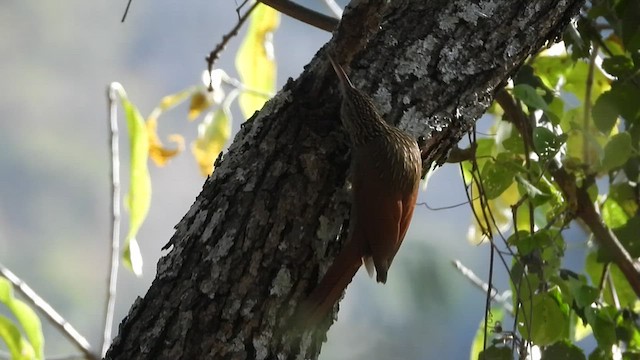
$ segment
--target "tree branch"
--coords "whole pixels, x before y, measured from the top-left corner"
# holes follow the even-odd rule
[[[336,28],[339,21],[334,18],[328,16],[307,8],[288,0],[257,0],[262,3],[280,12],[293,18],[327,32],[331,32]]]

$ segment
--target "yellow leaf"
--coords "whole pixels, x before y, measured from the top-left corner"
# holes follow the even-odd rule
[[[273,32],[278,28],[280,19],[279,12],[263,4],[258,4],[251,16],[251,21],[245,37],[236,57],[236,68],[245,87],[254,91],[266,94],[275,93],[276,67],[272,42]],[[249,118],[257,110],[261,109],[268,97],[245,91],[240,95],[239,104],[245,118]]]
[[[132,252],[128,250],[133,242],[137,245],[135,238],[138,231],[146,217],[150,206],[151,194],[151,182],[147,162],[149,155],[149,137],[143,117],[135,106],[127,99],[123,91],[121,97],[122,104],[124,109],[130,143],[130,177],[129,192],[126,198],[126,207],[129,212],[129,229],[126,240],[125,249],[125,255],[132,255]],[[125,256],[124,261],[126,265],[136,264],[137,259],[133,259]],[[130,268],[136,275],[141,276],[141,269],[130,265]]]
[[[146,129],[149,139],[149,156],[157,166],[164,166],[172,158],[181,153],[184,149],[184,138],[177,134],[170,135],[169,140],[177,145],[175,149],[167,149],[161,142],[157,133],[157,118],[150,117],[146,123]]]
[[[488,200],[484,209],[480,200],[477,184],[473,181],[472,188],[472,194],[474,198],[472,202],[472,208],[484,226],[480,227],[475,217],[468,231],[467,237],[469,242],[475,244],[479,244],[487,239],[482,232],[482,228],[490,227],[493,234],[497,236],[497,230],[503,232],[509,229],[512,222],[511,209],[511,205],[516,203],[520,196],[518,191],[516,181],[498,197],[492,200]],[[484,217],[486,213],[487,218]]]
[[[212,97],[205,93],[206,89],[205,91],[198,91],[193,93],[191,97],[188,115],[188,120],[192,121],[198,117],[201,113],[212,105],[213,101]]]
[[[192,146],[192,152],[199,166],[202,175],[206,176],[212,173],[215,161],[221,151],[231,135],[231,117],[228,110],[221,108],[214,112],[210,112],[199,126],[198,131],[198,136]]]
[[[169,110],[174,107],[178,105],[188,98],[195,90],[194,86],[174,94],[168,95],[162,98],[157,108],[158,109],[163,112]]]

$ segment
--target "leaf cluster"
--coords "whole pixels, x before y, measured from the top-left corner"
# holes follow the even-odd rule
[[[640,4],[636,1],[596,1],[582,12],[576,26],[565,31],[563,42],[531,58],[519,71],[510,85],[496,96],[496,103],[489,109],[494,119],[491,137],[477,139],[473,134],[469,140],[476,145],[475,158],[460,164],[475,216],[470,240],[476,242],[484,240],[491,244],[509,273],[514,313],[512,331],[493,331],[490,335],[482,325],[475,340],[485,344],[472,350],[471,359],[509,359],[537,354],[543,359],[585,359],[586,355],[575,343],[586,336],[592,336],[598,344],[588,359],[602,359],[617,356],[627,359],[640,357],[640,310],[637,259],[640,255],[640,188],[640,76]],[[584,269],[566,269],[563,260],[567,245],[567,229],[575,224],[589,236],[580,244],[587,248]]]

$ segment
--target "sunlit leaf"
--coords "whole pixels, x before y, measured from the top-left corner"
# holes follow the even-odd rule
[[[126,267],[133,271],[136,275],[140,276],[142,273],[143,260],[142,256],[137,240],[134,238],[128,238],[125,248],[123,252],[123,261]]]
[[[589,75],[589,66],[586,62],[578,61],[571,67],[566,70],[568,70],[565,74],[565,79],[566,83],[563,89],[572,93],[578,97],[583,104],[588,89],[586,80]],[[602,95],[601,94],[610,89],[611,80],[607,78],[597,66],[594,66],[593,73],[593,81],[591,84],[590,89],[591,99],[595,99]]]
[[[157,108],[159,111],[164,112],[171,109],[184,101],[193,93],[195,89],[194,87],[190,87],[177,93],[168,95],[163,97],[160,102]]]
[[[540,56],[535,58],[532,65],[536,73],[548,87],[555,89],[560,84],[564,84],[563,90],[573,93],[581,102],[584,102],[587,86],[585,80],[589,72],[589,64],[583,61],[573,62],[569,56]],[[591,84],[591,98],[595,99],[610,88],[610,80],[595,66],[593,73],[593,81]]]
[[[206,176],[212,173],[215,161],[219,155],[231,134],[231,116],[228,110],[220,108],[216,111],[208,114],[198,128],[198,136],[192,146],[192,152],[199,166],[202,175]]]
[[[631,136],[628,132],[624,132],[612,136],[605,146],[604,151],[604,157],[602,161],[602,166],[604,171],[608,171],[612,169],[620,167],[625,164],[631,155],[632,151],[632,143]]]
[[[608,197],[604,202],[601,208],[602,216],[603,220],[608,227],[612,229],[618,228],[626,224],[629,219],[629,216],[615,199]]]
[[[535,344],[541,346],[551,345],[553,343],[567,338],[569,329],[568,316],[561,308],[556,300],[548,293],[536,293],[530,298],[526,297],[522,298],[522,311],[528,314],[531,314],[531,318],[528,317],[520,322],[518,326],[519,330],[525,339],[531,340]]]
[[[184,150],[184,139],[181,135],[175,134],[169,136],[170,141],[176,144],[176,148],[172,149],[164,147],[157,133],[157,118],[150,118],[145,122],[149,139],[149,156],[157,166],[164,166],[170,160]]]
[[[472,192],[473,196],[472,205],[472,209],[478,216],[484,225],[481,227],[474,218],[474,220],[468,229],[467,238],[470,243],[474,244],[478,244],[486,239],[482,232],[482,228],[489,227],[494,235],[497,230],[503,232],[510,228],[512,224],[512,218],[511,205],[516,203],[520,197],[516,183],[512,181],[511,185],[496,198],[487,202],[488,206],[483,208],[478,188],[476,183],[472,183]]]
[[[601,169],[601,160],[604,156],[604,147],[610,136],[617,134],[616,127],[612,128],[609,134],[605,135],[594,126],[593,127],[584,114],[583,108],[579,107],[566,112],[564,117],[561,122],[562,129],[567,136],[566,145],[566,150],[567,158],[575,163],[581,169],[587,169],[591,172],[595,172]],[[590,125],[587,127],[582,126],[586,123]],[[567,165],[567,160],[562,161]]]
[[[470,360],[477,360],[484,346],[485,332],[485,321],[481,321],[471,346],[470,356]],[[490,316],[490,320],[487,327],[488,331],[487,336],[488,337],[493,333],[492,330],[493,326],[498,322],[501,322],[504,316],[503,310],[496,309],[492,309]],[[488,339],[486,343],[489,343]]]
[[[28,350],[32,357],[29,358],[44,359],[44,339],[40,320],[32,308],[22,301],[14,297],[12,286],[9,281],[4,278],[0,277],[0,302],[8,308],[24,331],[29,343],[25,345],[23,340],[18,341],[21,351]],[[8,327],[8,335],[12,336],[15,341],[14,331]],[[19,330],[17,334],[21,336]],[[4,326],[0,323],[0,327]]]
[[[524,103],[530,107],[535,109],[546,110],[547,108],[547,103],[543,99],[541,95],[532,86],[525,84],[518,84],[513,89],[514,96],[519,99]]]
[[[279,12],[263,4],[259,4],[251,15],[251,20],[245,37],[236,56],[236,67],[240,75],[241,80],[246,88],[265,94],[260,96],[254,92],[245,91],[240,96],[239,102],[243,115],[248,119],[255,111],[260,110],[270,94],[275,93],[276,67],[272,40],[274,31],[278,28],[280,19]]]
[[[577,342],[582,340],[588,336],[592,335],[592,330],[589,324],[584,324],[582,319],[578,316],[574,316],[575,321],[574,328],[573,341]]]
[[[632,216],[636,214],[639,208],[636,198],[636,187],[631,185],[628,183],[612,184],[609,189],[609,193],[607,199],[613,199],[625,212],[628,216]]]
[[[16,325],[7,318],[1,315],[0,316],[0,339],[4,342],[7,347],[7,349],[11,355],[11,360],[30,360],[36,358],[34,350],[22,335]],[[38,358],[42,360],[42,357]]]
[[[138,110],[125,96],[121,96],[122,105],[124,109],[130,143],[130,178],[129,191],[124,202],[129,213],[129,230],[127,235],[123,253],[124,259],[124,264],[137,275],[141,275],[141,267],[133,267],[132,265],[138,264],[140,259],[127,258],[127,256],[136,256],[135,251],[130,249],[132,241],[135,242],[136,235],[145,219],[149,210],[151,198],[151,182],[148,168],[149,146],[149,137],[144,119]],[[137,246],[136,242],[133,246]]]

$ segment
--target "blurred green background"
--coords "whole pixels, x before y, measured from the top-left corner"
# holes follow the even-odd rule
[[[0,261],[25,280],[87,338],[96,350],[100,347],[102,320],[108,268],[109,228],[109,161],[106,87],[112,81],[120,81],[145,117],[163,96],[199,83],[205,56],[236,22],[235,2],[194,0],[187,3],[178,0],[134,1],[126,23],[119,22],[127,2],[70,0],[61,2],[5,1],[0,16],[0,167]],[[467,282],[450,264],[456,258],[485,278],[488,272],[488,247],[469,244],[465,236],[471,216],[468,206],[435,211],[419,205],[405,243],[395,260],[387,286],[378,285],[360,271],[348,290],[337,323],[331,328],[321,359],[467,359],[472,339],[483,314],[485,295]],[[149,217],[138,235],[144,258],[144,277],[139,279],[121,268],[115,329],[136,297],[144,295],[155,274],[155,267],[163,246],[173,233],[173,228],[193,202],[204,181],[188,150],[165,168],[151,167],[153,198]],[[280,29],[275,35],[275,48],[278,66],[278,89],[290,77],[295,77],[331,35],[283,16]],[[421,192],[419,202],[426,202],[432,207],[448,206],[466,201],[456,165],[447,165],[434,174],[428,190]],[[161,137],[177,132],[194,139],[198,123],[188,123],[184,106],[160,118]],[[45,322],[46,355],[53,356],[76,352],[69,343]],[[233,63],[240,37],[233,40],[217,65],[236,77]],[[300,1],[307,6],[326,11],[320,1]],[[127,157],[126,135],[121,134],[122,157]],[[506,289],[503,271],[496,277],[501,290]],[[240,114],[235,108],[234,129],[240,127]]]

